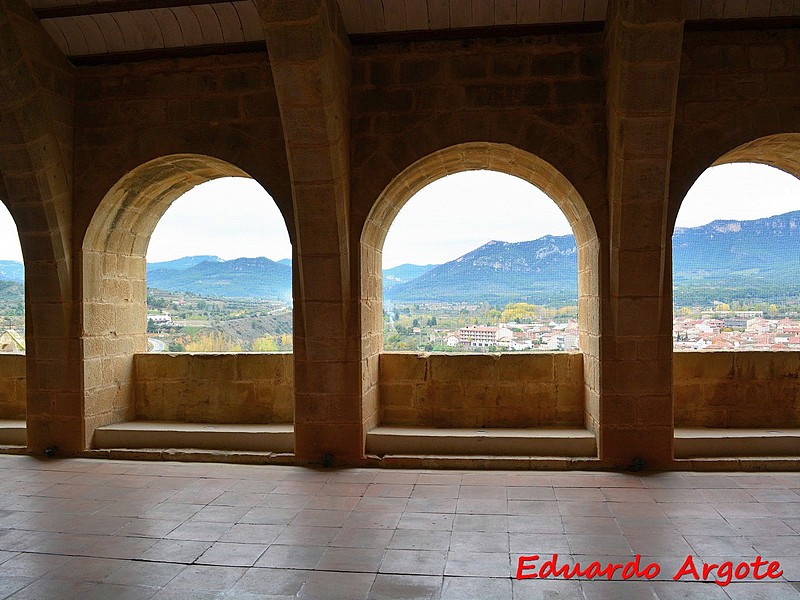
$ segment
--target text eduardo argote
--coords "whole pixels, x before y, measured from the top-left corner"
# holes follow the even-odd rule
[[[516,574],[517,580],[559,578],[565,579],[580,578],[590,579],[599,578],[628,580],[633,579],[653,579],[661,573],[661,566],[655,562],[642,565],[641,555],[637,554],[628,563],[612,563],[602,564],[596,561],[583,566],[579,562],[572,565],[558,563],[558,554],[554,553],[551,557],[541,561],[539,555],[519,556]],[[690,554],[672,576],[675,581],[681,580],[712,581],[723,588],[734,580],[740,580],[752,576],[754,580],[775,579],[779,578],[784,574],[778,561],[769,561],[758,556],[751,562],[742,561],[737,563],[726,561],[719,564],[698,562]]]

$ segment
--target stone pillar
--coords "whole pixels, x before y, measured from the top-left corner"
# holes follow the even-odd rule
[[[349,119],[350,55],[349,44],[335,0],[258,1],[279,104],[292,185],[295,222],[295,302],[294,306],[295,452],[300,460],[318,462],[328,453],[336,463],[358,461],[363,457],[365,428],[362,414],[357,307],[354,301],[351,267],[358,262],[350,257],[349,228]]]
[[[684,9],[682,0],[647,2],[630,0],[611,0],[606,24],[607,64],[607,106],[609,139],[608,178],[610,229],[609,301],[603,311],[602,372],[599,443],[601,460],[612,465],[625,466],[637,458],[645,459],[647,468],[669,465],[673,458],[672,329],[670,232],[667,226],[667,201],[675,107],[682,46]]]
[[[31,453],[41,453],[46,446],[58,446],[63,454],[81,449],[83,418],[80,390],[81,369],[71,256],[73,99],[74,75],[72,67],[42,27],[27,4],[20,0],[0,0],[0,124],[0,172],[7,204],[19,231],[26,272],[26,371],[28,446]]]

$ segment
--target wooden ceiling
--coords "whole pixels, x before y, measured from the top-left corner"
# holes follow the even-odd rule
[[[90,62],[92,58],[116,61],[140,57],[198,52],[221,52],[262,47],[264,36],[254,0],[27,0],[45,28],[65,54],[77,62]],[[374,35],[461,29],[518,27],[559,24],[598,23],[604,21],[608,0],[338,0],[346,30],[352,35]],[[800,0],[688,0],[688,20],[751,19],[786,17],[800,17]]]

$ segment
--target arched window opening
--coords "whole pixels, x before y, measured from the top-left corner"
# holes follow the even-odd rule
[[[576,241],[568,220],[553,200],[538,187],[514,175],[486,169],[456,172],[429,183],[410,198],[391,223],[382,251],[384,351],[408,350],[438,352],[546,352],[575,350],[579,347],[578,304],[578,266]]]
[[[225,177],[198,185],[174,201],[155,227],[147,251],[147,317],[148,351],[156,352],[292,352],[292,286],[291,243],[281,214],[270,195],[254,180],[240,177]]]
[[[0,201],[0,354],[25,354],[25,311],[24,288],[24,268],[21,248],[16,224],[7,208]]]
[[[573,449],[576,456],[593,455],[599,420],[599,243],[592,216],[576,188],[553,165],[526,151],[504,144],[473,142],[447,147],[417,160],[395,176],[378,197],[367,218],[361,236],[362,395],[367,427],[366,451],[379,454],[399,451],[392,440],[383,445],[381,427],[419,427],[445,431],[453,429],[564,427],[582,430],[587,445]],[[498,345],[499,324],[512,324],[510,340],[527,332],[540,315],[536,311],[578,305],[562,319],[576,318],[580,352],[523,352]],[[421,216],[410,221],[408,242],[399,237],[399,245],[411,247],[406,254],[395,252],[391,237],[402,231],[404,216],[399,216],[417,193],[439,195],[436,188],[447,185],[450,177],[468,182],[455,195],[454,207],[440,215],[423,202]],[[432,312],[448,303],[421,297],[419,281],[411,285],[390,278],[404,275],[392,269],[405,263],[420,265],[449,264],[446,269],[428,268],[424,283],[453,266],[455,274],[444,287],[443,296],[460,305],[441,314]],[[447,346],[449,334],[460,329],[460,310],[474,310],[472,326],[495,327],[486,346],[465,347],[456,336],[455,345]],[[385,351],[385,332],[399,323],[421,338],[425,326],[429,335],[438,335],[437,347],[422,338],[404,352]],[[537,260],[551,256],[566,265],[561,274],[568,273],[559,298],[552,280],[533,277]],[[496,277],[481,287],[458,278],[459,268],[475,263]],[[515,207],[503,207],[497,181],[502,179],[525,190]],[[447,233],[463,245],[448,249],[454,254],[432,258],[414,252],[418,249],[446,247]],[[500,249],[501,259],[460,258],[479,248],[490,253]],[[490,301],[466,303],[453,292],[490,295]],[[405,301],[419,316],[408,315],[399,303],[404,293],[417,294],[421,301]],[[508,285],[509,274],[528,286],[523,294]],[[555,228],[541,230],[545,210],[555,219]],[[478,190],[472,178],[492,177],[487,189]],[[471,454],[471,447],[447,444],[450,452]],[[515,251],[542,243],[539,253]],[[523,205],[532,212],[527,220],[520,216]],[[532,203],[531,194],[540,197],[541,205]],[[550,295],[536,296],[549,285]],[[490,231],[492,221],[500,228]],[[415,333],[414,318],[420,319]]]
[[[800,350],[800,180],[791,174],[772,166],[747,162],[732,162],[709,167],[697,180],[680,206],[672,239],[674,319],[673,337],[675,350]]]

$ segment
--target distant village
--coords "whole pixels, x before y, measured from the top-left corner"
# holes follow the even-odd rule
[[[406,343],[386,346],[386,350],[418,350],[452,352],[546,352],[573,351],[578,349],[579,332],[577,318],[554,320],[543,319],[528,323],[502,322],[492,325],[469,324],[458,327],[438,327],[430,321],[421,327],[410,327],[402,338]],[[800,317],[765,317],[763,311],[709,311],[693,316],[676,316],[673,325],[673,346],[675,350],[701,351],[705,350],[800,351]],[[177,325],[170,314],[148,314],[148,332],[154,351],[177,351],[166,343],[160,343],[158,332],[168,331]],[[21,354],[25,352],[24,328],[0,326],[0,353]],[[250,337],[268,333],[259,331],[254,326],[246,328]]]
[[[484,326],[474,325],[462,327],[455,331],[444,331],[432,333],[429,338],[430,343],[443,342],[448,349],[463,349],[469,351],[482,351],[493,349],[500,351],[540,351],[545,352],[578,350],[578,321],[571,319],[564,323],[555,322],[526,324],[502,323],[497,326]]]
[[[684,317],[676,317],[673,324],[674,348],[682,350],[760,350],[765,351],[800,350],[800,320],[786,317],[782,318],[765,318],[762,311],[716,311],[703,314],[698,318]]]

